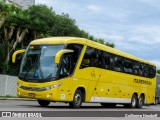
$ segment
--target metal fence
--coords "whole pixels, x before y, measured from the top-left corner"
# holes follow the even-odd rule
[[[17,77],[13,76],[5,75],[0,75],[0,96],[16,96],[16,89],[17,81]]]

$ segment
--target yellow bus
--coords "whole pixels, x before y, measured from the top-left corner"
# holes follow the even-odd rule
[[[48,106],[52,102],[62,102],[69,103],[70,107],[77,108],[81,107],[82,102],[86,102],[99,103],[104,107],[114,107],[118,104],[122,104],[126,107],[135,108],[141,108],[145,104],[150,104],[154,103],[155,97],[156,75],[156,66],[149,62],[138,58],[128,54],[107,46],[98,43],[84,38],[70,37],[53,37],[49,38],[45,38],[32,41],[26,49],[15,51],[12,57],[12,61],[14,64],[17,54],[24,53],[23,59],[22,60],[18,79],[17,84],[17,97],[37,99],[39,104],[42,106]]]

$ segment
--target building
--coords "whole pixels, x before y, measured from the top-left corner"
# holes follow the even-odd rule
[[[3,0],[7,3],[11,3],[14,4],[19,7],[23,9],[27,9],[29,7],[33,5],[35,5],[35,0]]]

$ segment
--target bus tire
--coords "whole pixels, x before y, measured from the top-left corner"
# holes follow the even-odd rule
[[[139,100],[138,98],[138,103],[137,107],[139,108],[143,108],[142,107],[144,104],[144,98],[141,94]]]
[[[127,108],[136,108],[138,104],[138,99],[136,95],[134,93],[131,99],[131,103],[129,104],[124,104],[124,107]]]
[[[81,91],[80,90],[76,90],[76,91],[74,95],[73,101],[69,103],[70,107],[75,108],[80,108],[82,103],[83,97],[83,95]]]
[[[107,108],[112,108],[116,107],[116,104],[114,103],[100,103],[102,107]]]
[[[50,101],[44,100],[38,100],[39,105],[41,105],[43,107],[47,107],[50,103]]]
[[[138,99],[136,95],[134,94],[133,94],[130,105],[130,108],[136,108],[138,104]]]

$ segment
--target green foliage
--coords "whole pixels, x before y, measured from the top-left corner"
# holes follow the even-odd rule
[[[0,9],[2,9],[4,2],[3,0],[0,0]]]
[[[34,39],[46,37],[51,36],[68,36],[81,37],[86,38],[99,43],[112,47],[114,47],[114,44],[112,43],[105,42],[105,40],[100,38],[96,38],[92,35],[85,31],[80,29],[76,24],[76,21],[73,19],[67,14],[62,13],[61,15],[56,14],[52,9],[53,8],[49,8],[45,5],[34,5],[30,7],[26,10],[23,10],[17,7],[12,4],[4,4],[4,3],[0,1],[0,15],[1,19],[0,20],[2,20],[2,16],[5,21],[0,29],[0,49],[1,47],[0,56],[0,73],[14,75],[18,75],[19,68],[19,64],[22,56],[21,55],[18,59],[18,63],[17,61],[16,64],[12,64],[10,58],[9,60],[6,56],[10,56],[8,57],[11,58],[13,51],[18,49],[25,48],[29,43],[31,41]]]
[[[30,17],[30,30],[36,32],[40,34],[43,33],[43,34],[47,34],[47,33],[50,29],[50,27],[54,24],[55,18],[55,14],[50,7],[50,10],[47,6],[43,5],[34,5],[32,6],[28,9],[26,11],[27,13]]]
[[[113,49],[115,47],[114,43],[110,43],[106,42],[105,45],[108,46],[112,47]]]
[[[160,74],[160,69],[159,70],[158,68],[157,73]]]
[[[27,16],[26,12],[21,10],[22,9],[16,9],[16,10],[11,12],[7,15],[5,25],[6,27],[15,26],[17,28],[22,28],[20,29],[29,28],[29,23],[30,21],[29,16]]]

